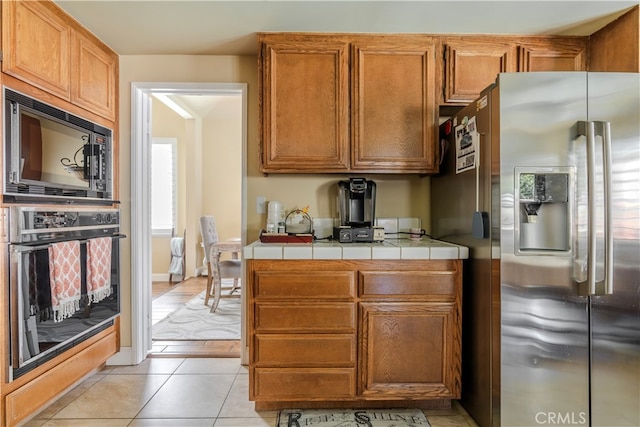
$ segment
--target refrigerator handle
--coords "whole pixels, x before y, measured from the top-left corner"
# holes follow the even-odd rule
[[[588,208],[587,212],[588,220],[587,259],[587,295],[594,295],[597,293],[596,270],[596,224],[595,219],[596,215],[595,198],[594,194],[595,176],[595,126],[594,122],[588,121],[578,121],[578,135],[586,137],[587,182],[587,202]]]
[[[480,210],[480,195],[481,191],[480,180],[481,158],[480,154],[481,148],[481,138],[485,135],[482,133],[477,133],[477,141],[478,143],[476,149],[476,174],[475,178],[476,182],[475,192],[476,200],[476,209],[473,214],[472,221],[472,236],[478,239],[484,239],[489,237],[489,217],[488,212]]]
[[[604,266],[605,274],[601,289],[604,289],[604,294],[613,294],[613,243],[612,220],[612,214],[611,185],[612,181],[611,160],[611,127],[610,122],[605,122],[595,121],[595,127],[596,135],[601,136],[603,143],[603,183],[604,203],[605,251]]]

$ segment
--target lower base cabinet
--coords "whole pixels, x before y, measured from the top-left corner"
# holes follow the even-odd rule
[[[294,405],[298,407],[370,407],[382,404],[396,406],[408,403],[420,407],[445,407],[460,396],[461,354],[461,310],[462,260],[398,260],[390,261],[352,260],[252,260],[247,260],[248,326],[250,353],[250,399],[256,401],[256,409],[277,409]]]
[[[439,398],[447,398],[456,397],[459,386],[454,353],[456,335],[453,330],[456,312],[454,304],[402,303],[361,303],[360,360],[360,392],[362,396],[387,396],[413,398],[417,396]]]

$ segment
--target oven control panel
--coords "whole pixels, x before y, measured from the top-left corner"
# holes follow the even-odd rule
[[[23,212],[24,228],[26,230],[34,229],[51,228],[88,227],[115,224],[119,224],[119,212],[114,209],[109,211],[37,211]]]
[[[61,239],[64,235],[80,239],[85,238],[118,234],[119,230],[119,210],[115,209],[59,210],[52,208],[18,207],[9,208],[10,241],[17,243],[52,241]]]
[[[50,228],[63,228],[69,226],[68,222],[74,222],[74,219],[70,218],[65,214],[61,212],[57,212],[47,213],[36,212],[32,217],[32,224],[28,226],[29,229]]]

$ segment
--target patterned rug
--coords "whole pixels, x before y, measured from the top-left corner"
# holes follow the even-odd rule
[[[399,427],[431,427],[422,411],[415,409],[355,409],[317,410],[305,409],[299,410],[292,409],[279,411],[276,427]]]
[[[178,310],[170,314],[152,327],[152,340],[223,340],[240,339],[241,323],[241,298],[221,298],[215,313],[210,313],[210,306],[204,306],[204,290],[199,295],[195,297]],[[211,298],[209,304],[213,303]]]

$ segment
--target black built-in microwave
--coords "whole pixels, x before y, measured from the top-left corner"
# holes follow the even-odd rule
[[[4,103],[4,170],[3,201],[7,203],[18,202],[113,203],[113,188],[112,130],[5,87],[3,91]]]

